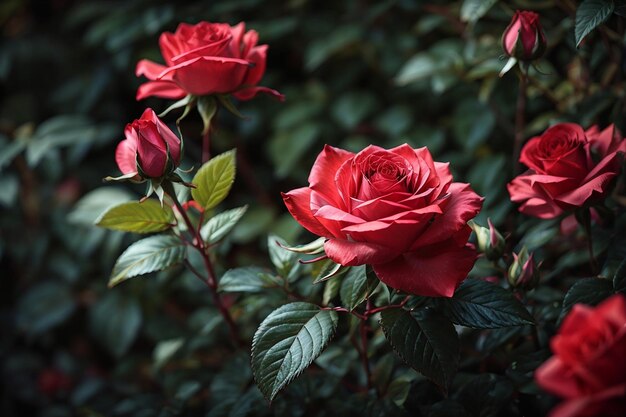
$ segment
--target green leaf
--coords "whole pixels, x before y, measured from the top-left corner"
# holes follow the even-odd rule
[[[350,268],[348,268],[336,263],[330,259],[324,261],[315,277],[313,284],[316,284],[330,279],[331,278],[344,273]]]
[[[472,377],[459,391],[457,395],[457,399],[469,413],[466,415],[486,417],[490,416],[509,415],[505,408],[511,401],[513,396],[516,391],[514,386],[510,379],[502,376],[491,374],[483,374]]]
[[[246,212],[249,207],[246,205],[238,208],[227,210],[214,216],[201,228],[200,232],[202,239],[210,245],[212,245],[216,243],[226,236],[235,226]]]
[[[234,149],[213,157],[199,169],[192,182],[196,187],[191,190],[192,197],[196,201],[206,210],[212,209],[220,203],[228,194],[234,181],[236,168],[235,169],[236,161],[235,163],[236,150]]]
[[[19,300],[16,311],[16,322],[18,327],[31,335],[35,335],[40,334],[60,324],[70,317],[76,307],[76,303],[70,289],[65,283],[51,281],[39,284],[28,290],[23,297]]]
[[[366,266],[352,267],[343,279],[340,288],[340,298],[344,307],[351,311],[355,309],[360,304],[374,291],[379,282],[379,281],[375,274],[371,271],[368,273]]]
[[[465,279],[455,292],[452,298],[441,299],[444,314],[456,324],[474,328],[496,328],[534,324],[534,319],[519,300],[510,292],[501,287],[479,279]]]
[[[337,98],[331,109],[331,113],[335,121],[347,130],[353,129],[375,110],[377,106],[377,102],[375,97],[371,92],[359,91],[351,91]]]
[[[74,224],[88,225],[93,226],[95,221],[110,208],[127,201],[131,200],[133,197],[127,190],[113,186],[104,186],[96,189],[88,193],[79,200],[72,211],[67,216],[68,221]]]
[[[400,358],[413,368],[431,380],[446,392],[457,370],[459,361],[459,340],[453,324],[444,317],[437,315],[432,309],[426,309],[413,314],[403,309],[388,309],[381,312],[381,318],[380,323],[386,338]]]
[[[342,280],[338,279],[331,280],[327,280],[324,285],[324,288],[322,302],[323,305],[328,305],[332,299],[338,295],[340,290]]]
[[[317,306],[309,303],[295,302],[283,306],[275,310],[263,321],[254,335],[252,347],[252,367],[255,380],[262,393],[271,401],[283,387],[287,385],[318,357],[334,334],[338,320],[336,312],[328,310],[322,310]]]
[[[123,252],[116,262],[108,286],[112,287],[129,278],[147,273],[161,270],[181,262],[185,259],[186,253],[186,246],[176,236],[156,235],[140,240],[134,243]]]
[[[592,306],[596,305],[614,293],[613,288],[613,284],[610,279],[590,278],[582,279],[575,282],[565,296],[561,313],[559,318],[559,322],[564,318],[574,305],[580,303]]]
[[[142,320],[142,312],[137,300],[134,298],[122,295],[121,292],[113,291],[107,293],[90,311],[90,328],[95,338],[110,352],[116,357],[120,357],[128,350],[138,333]]]
[[[298,254],[285,249],[286,243],[284,240],[274,235],[269,235],[267,243],[270,259],[279,274],[283,277],[288,277],[294,267],[299,267],[298,258]]]
[[[576,47],[578,47],[582,40],[592,31],[608,19],[614,10],[614,4],[612,0],[584,0],[578,7],[576,11],[575,28],[575,33]]]
[[[149,199],[142,202],[133,201],[120,204],[111,208],[104,213],[96,220],[95,224],[101,227],[129,232],[142,233],[151,233],[165,230],[173,226],[174,222],[174,215],[172,209],[166,205],[163,206],[155,200]]]
[[[488,11],[498,0],[464,0],[461,8],[460,13],[461,21],[466,22],[475,22],[485,15]]]
[[[267,278],[272,276],[267,273],[267,270],[254,266],[252,267],[245,267],[230,269],[223,275],[219,282],[219,291],[226,292],[245,292],[252,293],[259,292],[266,288],[276,287],[281,283],[277,280],[270,280]]]
[[[613,279],[613,283],[614,291],[618,293],[626,293],[626,258],[620,264],[615,273]]]
[[[403,86],[429,77],[438,71],[441,70],[443,66],[432,56],[428,53],[424,52],[420,52],[409,59],[401,69],[395,80],[396,84]]]

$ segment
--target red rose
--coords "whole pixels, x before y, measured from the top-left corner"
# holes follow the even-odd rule
[[[519,209],[522,213],[545,219],[553,218],[567,211],[582,207],[606,196],[613,180],[620,171],[620,151],[625,145],[621,137],[611,145],[595,136],[592,142],[579,125],[571,123],[562,123],[549,128],[541,136],[532,138],[523,148],[520,159],[530,169],[512,180],[507,186],[512,201],[522,203]],[[599,161],[595,162],[592,153],[594,145],[599,151]]]
[[[148,107],[140,118],[127,125],[125,129],[125,135],[126,139],[120,142],[116,150],[116,163],[124,175],[137,174],[145,178],[159,178],[170,172],[180,164],[181,152],[181,141],[157,116],[153,110]]]
[[[620,417],[626,415],[626,298],[620,295],[614,295],[594,308],[579,304],[575,305],[565,319],[558,333],[551,341],[551,348],[555,355],[536,370],[535,379],[542,388],[566,399],[552,411],[550,417],[589,417],[593,416]]]
[[[283,195],[285,203],[290,212],[301,225],[313,233],[327,238],[324,247],[327,256],[337,263],[348,266],[371,264],[380,280],[392,287],[410,293],[428,296],[452,296],[459,283],[465,278],[475,262],[476,253],[467,243],[471,230],[466,222],[477,215],[482,205],[482,198],[473,192],[468,184],[454,183],[447,163],[434,162],[427,148],[414,149],[405,144],[390,150],[371,145],[357,154],[328,146],[319,155],[309,175],[309,186],[293,190]]]
[[[231,93],[240,100],[249,100],[259,92],[268,93],[282,100],[284,96],[272,89],[257,86],[265,72],[267,45],[257,45],[259,35],[255,30],[246,31],[244,22],[232,27],[228,24],[201,22],[195,25],[181,23],[174,34],[166,32],[161,35],[159,41],[161,52],[165,61],[163,65],[144,59],[137,64],[136,76],[145,75],[150,81],[141,85],[137,93],[137,100],[152,96],[175,99],[179,99],[189,94],[201,96],[206,95]]]
[[[536,59],[542,56],[546,47],[546,39],[539,21],[539,14],[529,11],[516,11],[511,22],[503,34],[502,39],[503,49],[507,55],[523,61],[528,61]]]

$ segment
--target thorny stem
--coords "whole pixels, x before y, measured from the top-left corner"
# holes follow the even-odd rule
[[[521,167],[519,160],[522,144],[524,140],[525,115],[527,86],[528,78],[528,68],[526,64],[522,63],[522,67],[520,71],[520,78],[517,101],[515,123],[515,134],[513,154],[513,175],[515,176],[521,172]]]
[[[210,290],[214,303],[228,326],[233,344],[238,347],[242,347],[246,344],[240,339],[237,326],[230,313],[222,301],[217,290],[217,281],[213,266],[206,247],[198,229],[194,227],[186,212],[178,200],[172,184],[165,181],[162,185],[165,191],[171,198],[188,228],[194,238],[191,244],[201,255],[207,274],[204,278],[189,262],[185,262],[187,267],[207,285]]]
[[[367,319],[360,321],[359,327],[359,331],[361,340],[361,352],[360,350],[362,365],[366,375],[367,387],[369,391],[372,387],[372,379],[370,367],[368,357],[368,350],[367,327],[368,323]],[[371,302],[368,298],[366,306],[366,311],[369,311],[371,306]]]
[[[368,390],[372,389],[373,387],[371,371],[367,354],[368,350],[368,340],[367,336],[368,328],[368,318],[375,314],[388,309],[397,308],[403,308],[406,303],[410,300],[411,296],[409,295],[404,298],[399,304],[394,304],[376,308],[372,308],[372,303],[370,299],[367,300],[365,310],[362,314],[355,311],[351,311],[343,307],[322,307],[322,310],[326,310],[349,313],[360,319],[359,328],[359,333],[361,345],[355,339],[351,337],[351,341],[358,353],[366,376]]]

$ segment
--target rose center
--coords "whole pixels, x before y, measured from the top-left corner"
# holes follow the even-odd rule
[[[550,158],[561,155],[574,148],[578,145],[578,141],[574,139],[565,137],[555,137],[548,140],[544,140],[541,145],[540,152],[540,156],[544,158]]]

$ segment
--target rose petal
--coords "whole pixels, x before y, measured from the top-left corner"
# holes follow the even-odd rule
[[[593,417],[597,416],[608,417],[623,417],[626,413],[626,401],[623,400],[626,395],[626,384],[621,384],[616,386],[595,394],[577,397],[563,402],[550,411],[549,417]]]
[[[547,219],[556,217],[562,213],[563,209],[559,207],[547,193],[542,186],[531,179],[531,175],[522,175],[513,179],[507,186],[508,191],[513,202],[519,202],[524,203],[517,209],[522,213],[540,218]]]
[[[277,99],[281,102],[285,100],[285,96],[276,90],[261,86],[255,87],[245,87],[233,93],[233,96],[239,100],[244,101],[249,100],[253,98],[259,93],[264,93],[269,95]]]
[[[147,108],[142,115],[142,119],[147,119],[152,121],[156,126],[158,132],[167,145],[167,149],[169,152],[175,166],[180,165],[181,151],[181,141],[167,125],[161,121],[161,120],[152,109]]]
[[[311,189],[323,195],[331,205],[339,205],[341,200],[338,189],[343,189],[346,185],[341,183],[335,184],[335,175],[343,163],[354,156],[353,153],[327,145],[318,156],[312,168],[308,179]]]
[[[535,372],[535,378],[537,382],[544,390],[563,397],[572,398],[583,394],[577,380],[573,376],[569,367],[564,364],[560,358],[553,356],[541,365]]]
[[[398,256],[397,252],[380,245],[362,242],[354,242],[341,239],[332,238],[325,242],[324,247],[326,255],[335,262],[345,266],[354,266],[366,264],[375,264],[387,262],[393,258]]]
[[[243,85],[253,86],[259,83],[265,73],[266,65],[267,45],[261,45],[251,49],[247,55],[243,55],[243,58],[250,62],[251,66],[248,71],[244,80],[243,81]]]
[[[137,64],[135,72],[136,76],[140,76],[144,75],[148,79],[153,81],[157,79],[160,74],[168,68],[163,65],[154,62],[146,59],[141,59]]]
[[[159,144],[155,143],[151,140],[142,136],[138,140],[137,147],[138,161],[142,171],[147,177],[154,178],[158,178],[164,174],[167,161],[167,155]]]
[[[140,86],[137,91],[136,100],[140,100],[152,96],[169,99],[180,99],[186,96],[188,94],[175,83],[171,81],[150,81],[141,85]]]
[[[399,198],[394,198],[394,196],[385,196],[362,202],[353,199],[352,212],[357,216],[364,219],[374,219],[386,217],[401,212],[405,212],[411,210],[411,206],[397,202]]]
[[[291,214],[298,223],[315,235],[326,237],[331,237],[332,235],[312,214],[310,207],[310,196],[311,190],[307,187],[295,189],[287,193],[281,193],[284,203]]]
[[[258,41],[259,37],[258,33],[254,30],[250,30],[245,33],[242,42],[244,46],[242,50],[242,57],[247,57],[251,50],[257,46]]]
[[[479,196],[471,189],[469,184],[461,183],[452,183],[448,190],[450,197],[448,198],[445,206],[441,205],[443,214],[435,217],[435,219],[421,236],[416,241],[410,250],[416,250],[445,240],[466,226],[468,221],[476,216],[480,211],[482,207],[483,198]]]
[[[468,246],[458,248],[448,247],[446,251],[439,250],[433,251],[427,249],[404,254],[387,263],[373,265],[374,270],[382,282],[396,289],[415,295],[451,297],[459,284],[466,278],[476,259],[476,252],[468,247]]]
[[[121,172],[125,175],[137,172],[136,162],[136,158],[137,146],[136,140],[131,139],[121,140],[116,149],[115,158],[117,164]]]
[[[207,95],[217,93],[228,93],[237,89],[241,84],[249,65],[248,62],[240,59],[219,57],[209,57],[203,56],[186,61],[168,68],[159,75],[160,79],[171,77],[182,89],[191,94],[198,95]]]

